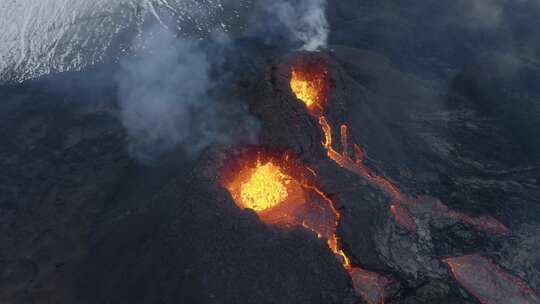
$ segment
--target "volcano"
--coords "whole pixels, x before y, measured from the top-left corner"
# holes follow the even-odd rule
[[[149,303],[433,304],[540,304],[540,224],[540,170],[537,145],[539,64],[534,36],[538,10],[529,3],[484,3],[471,7],[463,1],[433,4],[361,1],[207,1],[149,1],[142,11],[131,1],[116,19],[116,4],[103,15],[88,5],[90,20],[74,10],[73,18],[63,16],[55,23],[47,19],[50,7],[39,16],[52,24],[39,30],[43,37],[8,40],[10,49],[8,66],[0,75],[18,82],[0,85],[0,293],[0,303],[16,304],[37,303]],[[125,37],[139,36],[150,15],[160,28],[174,23],[172,42],[166,49],[156,38],[157,56],[124,53]],[[10,18],[23,34],[40,25],[14,15]],[[97,25],[91,32],[108,32],[102,38],[85,39],[80,23]],[[490,9],[489,20],[476,18],[479,9]],[[307,52],[306,42],[315,42],[320,48]],[[191,35],[185,44],[182,29],[187,26]],[[37,5],[23,17],[34,16]],[[95,9],[108,8],[98,0]],[[319,40],[304,41],[316,34]]]
[[[291,75],[290,88],[299,101],[303,102],[312,115],[316,116],[323,112],[327,102],[329,90],[328,66],[322,59],[309,58],[300,58],[297,63],[291,66]]]
[[[281,156],[274,153],[268,153],[262,149],[258,151],[246,152],[232,160],[222,169],[222,186],[227,189],[237,205],[242,209],[250,209],[256,212],[266,224],[279,224],[283,226],[293,225],[300,222],[294,215],[306,202],[306,190],[296,176],[303,173],[289,158],[288,153]],[[298,170],[297,175],[290,171]]]

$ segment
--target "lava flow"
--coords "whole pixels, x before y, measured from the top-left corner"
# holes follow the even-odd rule
[[[313,60],[307,66],[305,62],[291,66],[291,79],[290,84],[292,91],[298,99],[304,103],[313,117],[317,118],[324,135],[324,140],[322,144],[326,151],[328,157],[342,167],[371,181],[385,191],[391,194],[394,202],[400,201],[401,195],[399,191],[387,178],[374,175],[370,171],[363,163],[363,150],[357,145],[353,145],[354,153],[354,160],[350,155],[350,149],[348,139],[348,128],[346,124],[341,125],[340,130],[342,153],[337,152],[333,147],[333,142],[332,129],[326,118],[323,114],[328,98],[329,85],[328,70],[323,60],[317,61]],[[312,111],[313,105],[317,105],[317,111]]]
[[[369,168],[364,165],[364,154],[360,146],[355,144],[352,148],[354,156],[350,155],[351,149],[348,139],[348,126],[344,124],[340,126],[340,136],[342,150],[341,154],[333,148],[333,131],[331,126],[324,115],[324,107],[327,103],[329,86],[328,71],[323,61],[318,61],[313,68],[306,68],[304,64],[294,65],[291,69],[291,89],[298,99],[307,105],[311,115],[317,119],[322,129],[324,136],[323,146],[327,153],[328,157],[340,166],[366,179],[391,196],[390,210],[398,224],[402,227],[412,232],[417,231],[417,225],[413,213],[429,213],[434,219],[439,218],[452,219],[466,224],[480,230],[496,234],[504,234],[509,231],[506,226],[490,216],[483,216],[474,218],[462,213],[452,210],[441,202],[433,198],[425,197],[414,198],[402,194],[398,188],[387,178],[373,174]],[[296,85],[297,79],[313,80],[312,84]],[[311,110],[313,104],[319,105],[316,112]],[[313,73],[321,73],[314,76]]]
[[[343,149],[342,153],[337,152],[333,147],[332,134],[332,130],[330,125],[324,116],[320,116],[319,121],[325,137],[323,144],[329,158],[342,167],[368,180],[374,185],[378,187],[390,195],[392,199],[390,205],[390,209],[397,223],[403,227],[411,231],[416,231],[417,227],[413,217],[409,210],[400,204],[402,200],[402,195],[395,185],[387,179],[383,177],[375,175],[363,164],[363,151],[358,145],[354,144],[354,159],[350,156],[348,140],[348,128],[345,124],[340,127],[341,145]]]
[[[413,198],[402,194],[398,188],[389,180],[382,176],[375,175],[364,163],[364,153],[359,145],[349,146],[348,126],[344,124],[340,126],[340,135],[342,151],[340,154],[333,146],[333,129],[324,115],[324,106],[326,106],[329,92],[329,83],[328,70],[323,60],[311,61],[307,67],[305,62],[291,66],[291,75],[290,86],[297,99],[305,104],[311,116],[317,119],[321,127],[324,137],[322,144],[328,157],[340,166],[366,179],[386,193],[391,197],[390,210],[394,217],[397,224],[412,232],[417,232],[417,223],[414,215],[421,214],[429,214],[433,219],[450,218],[467,224],[477,229],[498,234],[505,234],[509,230],[501,223],[495,219],[488,216],[473,218],[450,209],[437,199],[426,197]],[[345,269],[349,272],[354,284],[355,290],[369,303],[384,303],[384,287],[388,284],[389,280],[377,274],[358,268],[352,267],[350,261],[342,251],[338,251],[343,258]],[[339,222],[340,215],[336,210],[336,218]],[[332,248],[330,240],[330,247],[337,253],[336,248]]]
[[[355,159],[353,160],[349,154],[348,133],[348,129],[347,125],[341,125],[340,132],[343,151],[339,153],[333,148],[332,133],[332,129],[323,113],[328,100],[329,86],[328,69],[326,63],[322,60],[311,60],[291,66],[291,75],[290,86],[292,91],[300,102],[304,103],[313,117],[317,118],[324,134],[325,139],[322,144],[327,152],[327,156],[340,166],[371,180],[388,192],[391,193],[396,200],[400,198],[400,194],[396,187],[389,181],[385,178],[373,175],[363,164],[363,153],[361,149],[358,145],[354,145]]]
[[[290,153],[271,152],[261,149],[242,152],[229,160],[222,170],[221,184],[228,190],[238,207],[244,209],[249,208],[256,212],[261,220],[266,223],[283,227],[297,227],[302,226],[316,233],[318,237],[326,240],[329,247],[346,266],[350,265],[349,259],[340,248],[336,232],[340,214],[335,207],[333,201],[311,181],[307,178],[309,169],[299,164]]]
[[[306,191],[297,177],[302,174],[301,169],[289,159],[288,153],[282,157],[278,154],[262,151],[249,151],[236,156],[234,160],[229,161],[222,171],[222,184],[229,192],[237,205],[242,209],[250,208],[257,213],[262,221],[269,224],[291,225],[296,224],[295,211],[306,203],[307,197]]]
[[[352,265],[350,259],[342,249],[336,232],[341,216],[333,201],[311,181],[306,177],[313,174],[313,170],[301,165],[288,153],[269,152],[263,149],[257,149],[243,152],[230,158],[222,169],[221,178],[221,184],[231,195],[238,207],[242,209],[249,208],[256,212],[261,220],[265,223],[282,227],[297,227],[301,226],[312,231],[320,238],[325,239],[329,248],[351,276],[355,289],[368,303],[373,304],[383,303],[383,293],[382,287],[391,281],[377,274]]]
[[[328,157],[343,167],[359,174],[367,178],[371,178],[382,184],[388,186],[399,198],[399,193],[392,184],[384,179],[371,175],[367,169],[363,166],[361,161],[354,161],[349,157],[348,153],[347,126],[343,125],[341,129],[342,146],[345,148],[342,154],[334,150],[332,146],[332,132],[331,128],[323,114],[328,98],[329,85],[328,70],[326,63],[321,60],[310,60],[306,59],[302,62],[291,66],[291,75],[290,86],[292,91],[300,102],[305,104],[310,114],[314,117],[318,118],[325,136],[324,142],[322,143],[327,152]],[[346,254],[339,246],[338,238],[335,229],[328,240],[328,244],[330,248],[340,259],[345,269],[349,274],[352,280],[355,291],[363,297],[365,301],[371,304],[384,303],[384,287],[392,281],[376,273],[368,271],[359,267],[353,267],[349,258]],[[336,222],[335,227],[339,224],[341,215],[334,205],[329,199],[325,197],[329,202],[332,207]],[[355,144],[356,158],[361,160],[361,149]]]

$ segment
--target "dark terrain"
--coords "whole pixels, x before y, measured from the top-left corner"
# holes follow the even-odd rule
[[[302,162],[318,171],[320,187],[337,201],[342,217],[338,230],[343,246],[355,264],[393,280],[384,291],[387,303],[481,303],[470,287],[496,293],[503,282],[487,261],[518,280],[526,282],[531,289],[509,300],[512,282],[488,303],[537,303],[540,286],[540,126],[539,53],[521,63],[511,75],[498,66],[494,53],[504,47],[508,32],[519,32],[520,24],[504,24],[504,34],[485,34],[433,22],[435,12],[457,9],[431,0],[422,9],[413,1],[359,1],[330,1],[328,11],[332,29],[329,49],[316,55],[328,59],[332,84],[327,112],[328,121],[336,128],[343,122],[349,125],[351,142],[360,144],[366,155],[366,166],[397,184],[403,193],[413,196],[430,195],[454,210],[473,217],[491,216],[509,228],[508,234],[492,234],[425,209],[413,214],[420,225],[416,234],[397,225],[388,208],[389,196],[362,178],[344,170],[325,157],[319,125],[293,96],[288,85],[290,59],[307,54],[266,48],[254,41],[243,41],[250,50],[236,59],[246,67],[231,84],[236,95],[248,103],[250,112],[261,122],[258,146],[292,150]],[[118,67],[113,64],[0,87],[0,299],[2,303],[365,303],[355,292],[349,277],[322,240],[304,228],[284,230],[261,223],[253,211],[239,209],[217,179],[226,154],[237,147],[213,145],[194,159],[177,150],[150,164],[142,164],[128,154],[128,137],[120,121],[114,77]],[[486,265],[486,276],[465,273],[462,282],[457,282],[444,259],[470,255],[474,265]],[[529,44],[534,34],[511,37],[537,51],[538,46]],[[525,18],[527,11],[519,6],[509,12]]]

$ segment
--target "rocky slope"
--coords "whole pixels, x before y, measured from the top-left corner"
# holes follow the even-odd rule
[[[55,71],[76,70],[0,88],[0,303],[372,303],[384,299],[386,303],[510,303],[539,303],[540,259],[538,252],[540,177],[537,94],[532,85],[539,74],[536,62],[528,61],[513,75],[491,64],[501,57],[477,56],[469,68],[460,67],[460,56],[453,57],[441,41],[441,27],[434,26],[421,40],[415,33],[429,10],[452,10],[452,4],[427,5],[425,10],[410,2],[401,9],[393,0],[373,2],[332,1],[328,11],[334,33],[327,51],[312,54],[285,51],[248,39],[240,39],[232,66],[242,68],[230,78],[228,94],[247,104],[260,124],[258,145],[271,149],[288,149],[317,173],[318,186],[335,201],[341,215],[337,235],[352,264],[370,273],[360,277],[368,295],[355,293],[353,282],[322,240],[305,228],[283,229],[263,224],[254,212],[239,209],[217,179],[227,153],[240,147],[213,145],[193,159],[178,149],[163,155],[159,161],[143,165],[128,154],[128,136],[121,122],[116,77],[119,68],[116,64],[89,66],[124,48],[115,38],[136,36],[142,15],[157,16],[141,7],[169,7],[181,17],[181,2],[163,1],[142,4],[98,2],[80,3],[81,10],[37,4],[26,12],[29,19],[2,18],[14,42],[6,45],[10,72],[5,77],[22,80]],[[331,89],[325,114],[333,131],[347,123],[350,144],[359,144],[363,153],[362,164],[372,175],[364,175],[336,164],[326,154],[320,124],[290,92],[290,62],[301,56],[314,56],[329,61]],[[56,24],[40,27],[38,12],[59,9],[59,31],[47,31]],[[392,194],[372,181],[374,176],[384,177],[399,190],[403,200],[396,205]],[[44,43],[28,44],[27,33],[43,30]],[[453,35],[454,45],[469,45],[478,36]],[[108,47],[84,54],[79,47],[97,42]],[[98,18],[84,19],[85,12],[106,12]],[[96,36],[79,34],[85,28],[97,29]],[[333,149],[341,151],[338,131]],[[397,29],[410,35],[388,36]],[[372,35],[365,35],[365,25],[371,25]]]
[[[84,303],[121,302],[140,303],[171,302],[208,303],[254,302],[263,303],[361,303],[347,275],[322,241],[303,228],[287,231],[262,224],[254,213],[239,210],[216,180],[224,156],[231,147],[211,147],[195,163],[180,152],[172,153],[158,163],[145,167],[132,160],[126,150],[126,135],[118,119],[115,90],[107,79],[113,66],[103,66],[99,69],[2,88],[1,160],[2,176],[1,228],[4,233],[0,246],[2,303]],[[533,290],[539,290],[538,256],[534,248],[537,224],[539,184],[538,166],[496,123],[468,106],[463,95],[438,96],[436,87],[392,67],[384,57],[356,49],[336,46],[326,55],[331,63],[333,85],[328,108],[330,124],[348,123],[351,131],[350,141],[360,144],[366,154],[366,166],[393,181],[405,194],[434,196],[455,211],[474,218],[491,215],[506,225],[510,231],[502,235],[479,230],[475,226],[444,215],[447,209],[409,207],[420,230],[412,232],[398,225],[390,211],[388,195],[362,177],[342,169],[326,157],[321,145],[322,134],[319,126],[295,98],[288,87],[289,57],[273,57],[272,62],[248,56],[249,69],[234,82],[239,96],[249,101],[250,110],[261,122],[260,143],[267,147],[292,149],[304,163],[317,171],[321,188],[335,199],[343,216],[337,231],[353,263],[390,280],[383,293],[388,303],[475,303],[478,290],[489,294],[498,283],[508,287],[519,303],[536,303],[534,291],[520,293],[511,288],[513,282],[523,281]],[[466,269],[453,275],[447,259],[471,256],[487,261],[483,270],[492,275],[496,285],[485,285],[483,279],[470,277]],[[104,80],[97,89],[76,87],[76,75]],[[509,296],[503,289],[499,297]],[[507,274],[498,277],[499,269]]]

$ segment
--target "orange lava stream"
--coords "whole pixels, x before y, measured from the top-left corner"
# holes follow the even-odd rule
[[[355,157],[354,161],[349,155],[348,138],[348,127],[345,125],[341,125],[340,132],[343,151],[340,153],[333,148],[332,131],[331,127],[324,116],[319,116],[319,123],[323,131],[325,139],[322,144],[327,152],[327,156],[342,167],[367,179],[371,181],[387,192],[392,195],[393,200],[397,201],[401,198],[401,194],[397,187],[384,177],[374,175],[363,163],[363,153],[361,149],[358,145],[354,144]]]
[[[363,152],[358,145],[354,144],[354,159],[349,156],[348,129],[347,125],[341,125],[340,129],[342,153],[337,152],[332,145],[332,129],[324,116],[319,116],[319,122],[324,134],[324,138],[323,145],[329,158],[342,167],[365,178],[391,196],[390,210],[398,224],[402,227],[412,232],[417,232],[417,224],[411,212],[414,209],[423,209],[430,213],[435,217],[439,216],[456,220],[467,224],[479,230],[497,234],[505,234],[510,231],[506,226],[491,216],[472,217],[460,212],[451,209],[438,200],[430,197],[424,196],[413,198],[402,194],[398,188],[387,178],[373,174],[363,163]]]
[[[304,187],[313,191],[322,197],[328,204],[330,206],[335,218],[335,224],[331,235],[327,240],[327,244],[330,249],[342,264],[344,268],[352,279],[355,291],[369,304],[384,304],[384,289],[379,281],[382,277],[376,273],[368,271],[362,268],[353,266],[349,257],[341,247],[339,243],[339,239],[336,231],[342,216],[332,200],[323,192],[316,187],[307,184],[303,184]],[[323,237],[315,229],[307,225],[302,225],[305,227],[317,233],[319,237]]]
[[[301,64],[291,67],[291,79],[290,83],[291,89],[297,98],[305,104],[311,116],[318,118],[325,137],[322,144],[327,152],[328,157],[341,166],[374,182],[392,194],[395,200],[399,199],[400,193],[394,185],[385,179],[374,175],[362,164],[362,151],[358,145],[354,145],[355,161],[349,155],[348,130],[346,125],[342,125],[340,129],[341,141],[343,152],[339,154],[332,146],[332,128],[322,114],[327,100],[329,86],[328,71],[325,63],[315,61],[308,64]],[[319,194],[330,206],[335,218],[335,225],[331,235],[327,239],[327,243],[332,252],[336,255],[352,279],[355,290],[368,304],[384,304],[384,291],[379,282],[381,276],[358,267],[353,267],[350,258],[340,246],[336,230],[342,216],[333,201],[317,188],[307,185],[303,185]],[[314,231],[321,237],[320,233],[306,225],[303,226]],[[315,176],[315,172],[311,170]]]
[[[323,146],[327,152],[327,156],[340,166],[358,175],[363,177],[390,195],[392,199],[390,203],[390,210],[399,225],[411,231],[416,231],[417,227],[414,219],[407,208],[402,205],[402,194],[394,184],[384,177],[373,174],[363,163],[363,151],[356,143],[354,146],[354,159],[349,156],[348,129],[347,125],[341,125],[340,130],[342,153],[337,152],[333,147],[332,128],[324,116],[319,116],[319,123],[322,129],[324,136]]]
[[[382,277],[375,273],[353,266],[350,258],[341,247],[337,229],[342,216],[331,198],[305,176],[310,175],[317,176],[313,169],[298,165],[287,154],[281,155],[268,155],[260,151],[256,153],[249,153],[237,157],[222,168],[221,181],[224,188],[228,190],[237,206],[242,209],[251,209],[256,212],[264,223],[275,225],[286,228],[302,226],[314,232],[318,238],[326,240],[327,245],[351,277],[355,291],[371,304],[379,304],[384,303],[383,292],[380,282]]]
[[[320,238],[325,239],[330,248],[346,269],[351,267],[350,259],[340,247],[336,232],[341,216],[332,199],[310,181],[306,176],[307,171],[316,177],[316,173],[313,169],[297,165],[286,152],[284,155],[267,155],[259,150],[255,155],[246,155],[240,156],[230,165],[222,169],[222,185],[228,190],[238,207],[242,209],[249,208],[256,212],[262,221],[268,224],[286,227],[302,226],[314,232]],[[315,193],[320,200],[320,204],[317,209],[317,203],[308,199],[308,192]],[[315,213],[318,218],[313,218],[313,210],[317,210]]]
[[[328,69],[323,61],[313,61],[306,64],[306,62],[291,67],[291,89],[298,99],[306,105],[310,115],[317,119],[324,135],[322,143],[328,157],[341,167],[362,177],[391,196],[390,210],[397,224],[412,232],[417,232],[417,225],[412,213],[412,209],[423,209],[435,216],[451,218],[467,223],[472,226],[490,232],[503,234],[508,232],[508,228],[494,218],[487,216],[474,218],[452,210],[438,200],[431,198],[413,198],[402,194],[398,188],[387,178],[374,174],[364,163],[364,153],[358,144],[353,145],[353,156],[350,155],[351,149],[349,142],[348,126],[343,123],[340,127],[339,132],[342,151],[340,154],[333,146],[333,131],[331,126],[324,115],[324,107],[327,103],[329,86]],[[353,267],[349,258],[340,246],[335,229],[332,235],[327,239],[328,246],[341,261],[345,269],[352,278],[355,290],[370,304],[384,303],[384,287],[388,282],[387,278],[358,267]],[[341,215],[332,201],[318,189],[314,188],[327,202],[334,214],[335,220],[335,228],[339,225]],[[310,170],[316,176],[315,170]]]
[[[347,269],[351,268],[351,264],[350,259],[340,247],[338,238],[336,232],[338,226],[341,218],[341,215],[335,206],[334,202],[323,192],[316,187],[308,184],[303,184],[304,187],[313,191],[323,198],[331,209],[335,219],[335,226],[332,228],[333,232],[329,238],[327,239],[327,243],[332,252],[338,257],[345,268]],[[322,235],[314,229],[308,226],[304,226],[316,232],[320,236]]]

